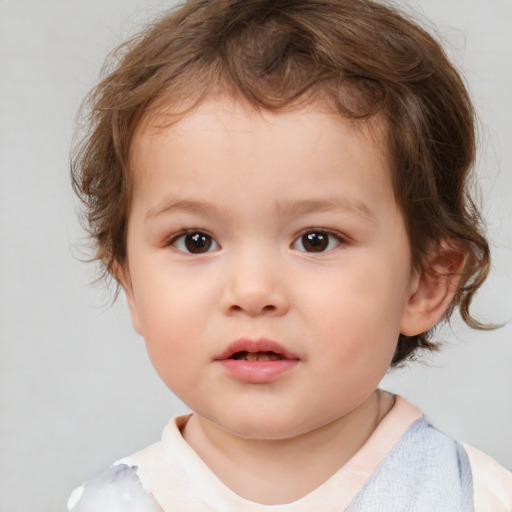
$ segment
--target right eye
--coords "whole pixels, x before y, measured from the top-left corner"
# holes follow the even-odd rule
[[[220,248],[218,244],[211,235],[201,231],[188,231],[177,235],[170,240],[170,245],[183,252],[193,254],[201,254],[214,251]]]

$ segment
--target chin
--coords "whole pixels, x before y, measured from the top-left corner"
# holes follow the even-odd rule
[[[279,418],[274,415],[266,416],[254,416],[246,415],[245,417],[239,418],[232,418],[231,421],[223,423],[217,423],[217,425],[232,434],[245,439],[268,441],[275,440],[284,440],[294,438],[314,429],[314,426],[298,425],[296,417],[281,417]]]

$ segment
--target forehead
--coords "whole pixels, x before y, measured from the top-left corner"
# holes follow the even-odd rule
[[[280,209],[280,203],[318,199],[324,201],[336,188],[337,201],[355,204],[360,212],[371,209],[370,205],[395,203],[387,156],[383,143],[382,128],[378,119],[365,123],[345,118],[322,104],[309,104],[285,111],[273,112],[258,109],[228,97],[214,97],[178,117],[166,109],[145,120],[134,137],[131,156],[133,179],[133,199],[144,195],[148,211],[158,208],[158,203],[171,200],[179,190],[188,202],[191,197],[208,196],[211,189],[230,190],[238,196],[250,197],[253,202],[255,195],[281,196],[274,207]]]
[[[170,152],[175,149],[175,158],[186,158],[182,145],[195,139],[203,146],[228,148],[241,143],[247,145],[247,158],[254,156],[258,148],[271,151],[276,160],[283,157],[301,159],[308,148],[314,148],[315,142],[321,145],[321,138],[350,138],[358,142],[357,147],[363,150],[367,157],[376,159],[375,168],[389,167],[386,139],[387,125],[379,114],[364,120],[346,118],[336,111],[327,101],[318,100],[307,103],[302,102],[274,112],[258,108],[244,101],[219,93],[190,108],[182,105],[173,108],[172,104],[165,105],[149,115],[139,124],[131,143],[130,160],[136,182],[148,169],[147,160],[156,147],[166,146]],[[330,155],[309,153],[308,157],[320,159]],[[275,144],[269,144],[269,137],[276,135]],[[298,144],[301,139],[310,143],[304,145]],[[191,153],[190,157],[200,156]]]

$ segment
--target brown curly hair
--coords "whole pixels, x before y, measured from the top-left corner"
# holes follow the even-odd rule
[[[87,132],[73,153],[71,170],[74,189],[84,205],[84,223],[95,245],[95,256],[108,276],[116,262],[123,263],[126,257],[126,227],[131,198],[130,151],[135,130],[153,112],[191,109],[208,96],[223,92],[241,98],[258,108],[277,112],[317,98],[327,102],[343,116],[365,122],[377,115],[383,120],[396,200],[406,221],[413,267],[420,270],[429,250],[443,240],[453,242],[467,254],[458,289],[445,319],[458,307],[465,322],[475,328],[486,328],[469,314],[472,297],[488,275],[490,251],[482,230],[479,213],[469,194],[471,171],[475,156],[474,111],[464,83],[436,40],[396,8],[367,0],[191,0],[165,15],[112,53],[113,65],[85,102]],[[421,349],[436,349],[430,331],[416,336],[400,336],[392,365],[396,365]]]

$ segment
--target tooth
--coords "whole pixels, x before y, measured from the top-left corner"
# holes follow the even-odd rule
[[[280,355],[273,352],[246,352],[242,358],[242,359],[250,361],[276,361],[282,359]]]

